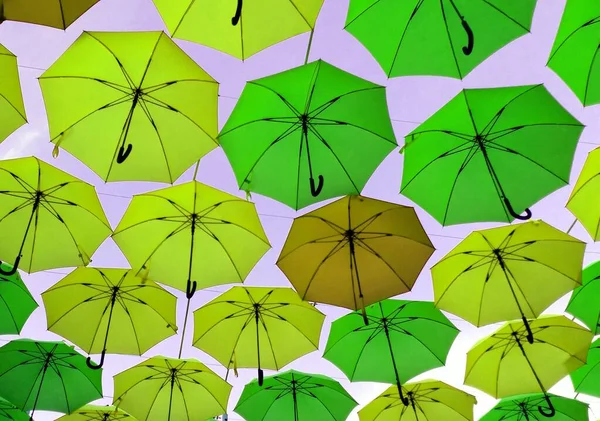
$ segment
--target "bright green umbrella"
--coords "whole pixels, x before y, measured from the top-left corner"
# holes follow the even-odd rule
[[[17,57],[8,50],[4,46],[0,45],[0,142],[4,141],[10,134],[27,122],[17,64]],[[7,0],[0,0],[0,17],[1,13],[2,2]]]
[[[11,403],[0,397],[0,421],[31,421],[30,417],[24,412],[19,409]]]
[[[326,376],[299,372],[294,370],[290,370],[283,373],[266,377],[262,386],[255,380],[245,386],[234,411],[241,415],[246,421],[288,420],[293,421],[345,421],[351,412],[358,404],[338,382]]]
[[[525,220],[531,218],[529,207],[547,195],[568,184],[575,149],[584,126],[556,101],[543,85],[464,90],[412,132],[406,136],[401,193],[422,207],[443,226],[475,222],[512,222],[515,218]],[[525,210],[526,216],[520,215]]]
[[[588,351],[586,364],[570,374],[571,381],[576,392],[598,397],[600,397],[600,339],[598,339],[592,343]]]
[[[28,273],[62,267],[85,266],[91,262],[90,257],[111,233],[112,231],[93,186],[34,157],[26,157],[0,161],[0,230],[2,237],[0,244],[0,259],[11,263],[12,269],[7,272],[0,268],[0,275],[12,275],[18,268]]]
[[[503,399],[493,408],[477,421],[527,421],[540,420],[538,408],[545,406],[546,402],[546,395],[539,393],[513,396]],[[552,402],[552,405],[555,409],[555,414],[552,418],[553,421],[589,421],[588,410],[589,412],[589,405],[583,402],[551,394],[547,394],[548,399]]]
[[[449,350],[460,331],[430,302],[393,300],[385,300],[365,308],[369,325],[364,324],[361,312],[356,311],[333,322],[323,357],[333,363],[352,381],[375,381],[396,384],[400,398],[407,404],[409,400],[403,395],[401,384],[414,377],[431,369],[444,366]]]
[[[132,416],[121,410],[120,410],[113,406],[102,406],[86,405],[69,415],[65,415],[55,421],[123,421],[121,420],[130,421],[136,421]]]
[[[18,272],[8,276],[0,275],[0,335],[11,334],[19,334],[25,323],[32,313],[38,307],[37,303],[22,280]],[[3,263],[0,263],[0,270],[6,273],[11,273],[13,268]]]
[[[22,22],[46,26],[64,30],[68,27],[89,9],[100,0],[58,0],[54,1],[40,0],[0,0],[0,23],[6,20]]]
[[[580,320],[596,335],[600,333],[600,260],[584,268],[582,276],[582,285],[574,290],[565,311]]]
[[[372,54],[389,77],[417,75],[447,76],[462,79],[472,70],[495,52],[516,39],[528,33],[531,27],[536,0],[520,0],[515,2],[462,0],[434,1],[412,0],[405,1],[389,0],[351,0],[346,21],[345,29],[359,40]]]
[[[136,276],[134,271],[127,269],[87,268],[76,269],[42,294],[49,330],[67,339],[90,354],[101,353],[99,365],[92,365],[89,357],[87,361],[90,368],[98,369],[103,365],[106,353],[133,355],[141,355],[160,342],[176,333],[176,306],[177,298],[154,282]]]
[[[233,111],[219,135],[220,143],[231,164],[241,189],[261,194],[279,201],[297,210],[322,200],[349,194],[359,194],[372,174],[382,161],[397,145],[388,113],[385,88],[350,74],[323,61],[317,61],[247,83]]]
[[[18,339],[10,342],[0,348],[0,395],[22,410],[31,410],[31,417],[36,409],[65,413],[69,413],[94,400],[102,398],[102,385],[101,380],[102,370],[93,370],[86,366],[86,358],[69,346],[62,342],[43,342],[26,339]]]
[[[84,32],[58,60],[40,76],[39,81],[47,111],[51,142],[55,143],[55,156],[61,147],[88,166],[105,181],[151,181],[172,183],[195,162],[216,147],[218,91],[219,84],[200,67],[164,33],[156,32]]]

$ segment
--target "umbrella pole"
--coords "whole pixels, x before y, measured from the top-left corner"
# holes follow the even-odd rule
[[[405,406],[409,406],[410,403],[408,398],[404,397],[402,390],[401,384],[397,368],[394,354],[387,324],[387,321],[384,317],[382,320],[385,333],[392,362],[394,368],[394,372],[395,376],[397,389],[398,389],[399,397],[402,402]],[[414,402],[413,405],[414,407]]]
[[[36,196],[32,207],[32,211],[20,246],[18,254],[12,266],[13,266],[11,270],[5,271],[0,267],[0,275],[9,276],[14,275],[17,271],[18,267],[22,253],[31,225],[34,216],[37,212],[41,198],[40,191],[36,192]]]
[[[43,385],[44,378],[47,371],[52,357],[50,353],[46,354],[46,359],[43,366],[41,376],[40,383],[33,406],[30,416],[30,421],[33,421],[33,416],[35,412],[36,408],[40,395]]]
[[[313,40],[314,33],[314,29],[315,28],[311,29],[309,39],[306,53],[304,62],[305,66],[308,62],[312,44]]]
[[[292,380],[292,389],[293,405],[294,417],[293,421],[299,421],[298,412],[297,391],[296,385],[296,381]],[[293,379],[293,373],[292,375],[292,379]]]
[[[172,404],[173,394],[175,382],[175,373],[171,373],[170,390],[169,405],[167,421],[171,421]]]
[[[87,366],[92,369],[96,370],[102,368],[104,362],[107,349],[107,345],[110,329],[114,307],[116,302],[117,290],[113,290],[111,299],[109,316],[103,345],[103,349],[101,355],[101,359],[98,365],[93,365],[90,357],[88,356],[86,360]]]
[[[415,416],[415,420],[418,421],[418,414],[414,399],[413,393],[414,392],[410,391],[408,393],[408,399],[413,410]]]
[[[258,385],[261,386],[263,385],[264,375],[263,371],[261,368],[260,347],[259,332],[259,310],[257,306],[255,304],[254,310],[255,314],[256,332],[257,355],[258,380]]]
[[[195,224],[197,216],[194,208],[194,213],[192,214],[191,229],[191,241],[189,261],[188,272],[188,277],[186,291],[187,302],[186,307],[186,311],[184,319],[184,326],[183,326],[179,352],[179,358],[181,358],[185,336],[190,306],[191,299],[194,295],[197,287],[196,281],[191,281],[192,276],[193,260],[194,243],[195,231],[196,225]],[[197,163],[194,175],[194,181],[196,176],[199,164],[199,162]],[[194,202],[196,199],[196,193],[194,196]]]
[[[369,323],[364,304],[364,298],[360,281],[360,277],[359,275],[355,252],[355,247],[353,237],[354,233],[351,229],[346,232],[348,239],[350,251],[350,272],[354,282],[354,275],[356,280],[357,287],[359,294],[359,298],[361,302],[361,308],[363,320],[366,327]]]

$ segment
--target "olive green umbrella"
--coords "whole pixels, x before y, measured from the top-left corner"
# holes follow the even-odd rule
[[[0,142],[4,141],[13,132],[27,122],[26,114],[23,100],[17,62],[17,57],[2,45],[0,45]],[[0,18],[1,16],[2,2],[7,0],[0,0]]]
[[[46,26],[64,30],[68,27],[89,9],[100,0],[57,0],[53,1],[43,0],[0,0],[0,23],[7,20],[34,24]]]
[[[13,334],[19,334],[25,323],[38,305],[22,280],[18,272],[16,272],[11,275],[0,275],[0,335]],[[5,273],[11,273],[13,268],[3,263],[0,263],[0,269]]]

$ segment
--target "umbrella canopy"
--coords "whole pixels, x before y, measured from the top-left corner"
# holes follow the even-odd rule
[[[461,0],[450,0],[446,2],[427,2],[414,0],[401,2],[393,0],[351,0],[347,16],[345,29],[360,41],[371,53],[389,77],[417,75],[447,76],[462,79],[472,70],[495,52],[516,39],[529,33],[537,0],[524,0],[514,3]]]
[[[105,181],[151,181],[172,183],[195,162],[216,147],[218,90],[218,83],[200,67],[163,32],[84,32],[58,60],[40,76],[39,81],[46,107],[51,141],[56,144],[54,155],[58,154],[59,146],[83,162]]]
[[[238,58],[244,60],[264,49],[294,36],[313,30],[320,10],[324,0],[263,0],[257,2],[238,0],[228,0],[210,3],[182,0],[153,0],[169,31],[173,37],[195,42],[210,47]]]
[[[427,371],[444,365],[449,351],[459,331],[431,302],[415,301],[385,300],[365,308],[368,321],[368,325],[363,324],[361,312],[354,312],[333,322],[323,357],[333,363],[352,381],[376,381],[396,384],[400,398],[408,404],[407,398],[403,395],[401,384],[414,377]]]
[[[196,421],[205,421],[210,418],[225,413],[230,392],[232,387],[203,364],[193,359],[174,359],[161,356],[156,356],[118,374],[114,378],[114,398],[113,402],[117,407],[126,411],[140,421],[177,421],[181,420]]]
[[[600,339],[596,339],[590,346],[587,356],[586,364],[570,374],[571,381],[576,392],[597,397],[600,397]]]
[[[401,193],[422,207],[443,226],[475,222],[512,222],[515,218],[525,220],[531,218],[529,207],[547,195],[568,184],[575,150],[584,126],[556,101],[542,84],[501,88],[465,89],[406,137]]]
[[[22,280],[18,272],[8,276],[0,275],[0,335],[18,335],[29,317],[38,306],[38,305]],[[0,262],[0,270],[6,273],[13,272],[13,268]]]
[[[22,410],[31,410],[32,417],[36,409],[67,413],[71,412],[94,400],[102,398],[102,385],[101,380],[102,370],[93,370],[87,367],[85,358],[71,347],[62,342],[43,342],[26,339],[19,339],[10,342],[0,348],[0,395],[7,399]]]
[[[135,271],[124,269],[94,268],[78,268],[42,294],[49,330],[69,340],[90,354],[102,353],[98,367],[92,365],[88,357],[88,365],[92,368],[98,368],[103,365],[106,352],[130,355],[141,355],[158,343],[176,333],[176,306],[177,298],[154,282],[135,276]]]
[[[600,239],[600,148],[596,148],[589,153],[567,203],[566,208],[575,216],[595,242]]]
[[[190,298],[195,290],[217,285],[243,282],[253,267],[271,247],[269,243],[253,203],[195,181],[134,196],[129,206],[115,230],[113,238],[135,271],[147,268],[147,277],[187,293]]]
[[[594,335],[585,328],[561,315],[562,316],[543,316],[529,322],[534,338],[532,345],[526,340],[527,330],[522,321],[508,322],[493,334],[479,341],[467,354],[465,384],[479,389],[496,398],[501,398],[521,394],[544,392],[546,403],[538,409],[540,413],[549,417],[553,416],[556,410],[546,394],[547,390],[567,375],[585,364],[588,347]]]
[[[424,380],[417,382],[412,382],[403,386],[404,395],[408,397],[408,405],[401,399],[396,386],[392,386],[358,412],[359,421],[419,421],[430,420],[459,421],[474,421],[473,407],[477,403],[475,397],[461,390],[436,380]]]
[[[295,370],[291,370],[274,376],[266,377],[262,386],[255,380],[245,386],[237,405],[234,410],[248,421],[287,420],[294,421],[345,421],[351,412],[358,404],[338,382],[326,376],[302,373]]]
[[[90,257],[102,243],[112,232],[94,187],[34,157],[27,157],[0,161],[0,229],[3,241],[0,242],[0,259],[7,261],[14,267],[7,272],[0,268],[0,275],[12,275],[18,268],[28,273],[57,268],[77,266],[86,266],[91,261]]]
[[[258,381],[261,386],[264,378],[262,368],[278,370],[300,357],[318,349],[321,330],[325,316],[312,305],[302,300],[295,291],[290,288],[248,287],[235,286],[194,312],[194,330],[193,345],[210,355],[227,368],[258,368]]]
[[[544,406],[546,402],[546,395],[542,394],[527,394],[504,398],[493,408],[482,417],[478,421],[517,421],[540,420],[538,408]],[[552,418],[552,421],[589,421],[589,404],[577,400],[551,394],[547,394],[548,399],[551,401],[556,413]]]
[[[120,410],[113,406],[101,406],[87,405],[75,411],[71,414],[60,417],[55,421],[123,421],[121,420],[130,421],[136,421],[132,416],[121,410]]]
[[[12,404],[4,399],[0,397],[0,421],[30,421],[30,417],[26,413],[22,411]]]
[[[565,311],[574,316],[581,321],[596,335],[600,333],[600,260],[584,268],[582,276],[582,286],[575,289],[570,299]]]
[[[527,319],[537,317],[549,306],[565,294],[581,284],[581,275],[586,243],[556,229],[542,221],[530,221],[525,223],[472,232],[432,268],[434,299],[437,307],[459,316],[477,326],[482,326],[502,321],[521,318],[528,330],[529,326]],[[530,331],[527,339],[532,344],[533,338]]]
[[[282,270],[303,299],[334,305],[356,310],[390,297],[410,291],[424,266],[435,250],[416,214],[414,208],[360,196],[348,196],[295,219],[277,262],[278,267]]]
[[[0,45],[0,143],[4,140],[17,129],[27,122],[27,119],[22,94],[17,62],[17,57],[2,45]],[[0,18],[2,13],[2,2],[7,0],[0,0]]]
[[[600,104],[600,72],[597,66],[596,61],[598,46],[598,37],[600,33],[600,4],[593,0],[569,0],[565,8],[554,42],[547,65],[551,69],[561,78],[585,106]]]
[[[323,200],[349,194],[359,194],[372,174],[384,159],[397,145],[388,112],[385,88],[341,70],[319,59],[318,61],[247,83],[235,107],[219,135],[219,141],[231,165],[241,189],[270,197],[297,210]]]
[[[79,0],[75,1],[63,0],[54,1],[38,0],[0,0],[0,23],[6,20],[23,22],[51,27],[64,30],[69,26],[89,9],[100,0]]]

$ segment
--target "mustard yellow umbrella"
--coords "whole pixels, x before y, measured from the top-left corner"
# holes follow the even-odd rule
[[[10,134],[27,122],[25,110],[22,95],[16,56],[0,44],[0,142],[4,141]],[[3,1],[0,0],[0,8]]]
[[[6,20],[16,21],[41,25],[61,29],[65,29],[69,26],[89,9],[100,0],[55,0],[51,1],[45,0],[0,0],[0,23]]]
[[[595,241],[600,240],[600,148],[597,148],[589,153],[582,170],[568,200],[566,207],[578,220],[593,239]]]

